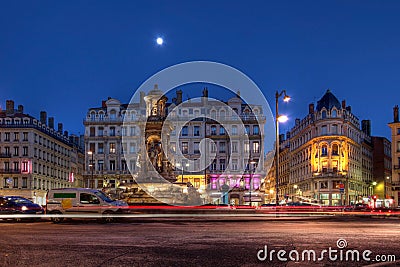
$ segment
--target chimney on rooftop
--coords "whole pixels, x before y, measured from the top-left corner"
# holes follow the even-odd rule
[[[46,125],[47,121],[47,115],[46,111],[41,111],[40,114],[40,121],[41,123]]]
[[[13,114],[14,112],[14,101],[12,100],[6,100],[6,114]]]
[[[63,130],[63,124],[62,123],[58,123],[58,132],[62,134]]]
[[[178,105],[182,103],[182,90],[177,90],[176,93],[176,97],[177,99],[176,104]]]
[[[362,120],[362,131],[369,136],[371,136],[371,121],[369,120]]]
[[[48,126],[52,129],[54,129],[54,117],[49,117],[48,120]]]
[[[399,108],[397,104],[393,109],[394,121],[395,122],[399,122]]]
[[[24,110],[24,109],[23,105],[18,105],[18,109],[17,112],[21,114],[23,114]]]
[[[309,114],[313,114],[314,112],[314,104],[312,103],[310,104],[309,105]]]

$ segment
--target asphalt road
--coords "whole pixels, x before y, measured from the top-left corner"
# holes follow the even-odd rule
[[[359,266],[378,263],[372,259],[377,255],[394,255],[400,260],[400,219],[338,218],[327,218],[319,220],[312,219],[298,220],[237,220],[221,221],[194,219],[176,220],[162,219],[143,221],[139,220],[107,224],[102,224],[95,221],[75,221],[56,224],[49,222],[16,223],[0,222],[0,266],[169,266],[341,266]],[[330,261],[327,254],[321,261],[311,261],[305,260],[282,262],[277,259],[274,253],[272,262],[268,259],[260,261],[257,256],[258,252],[266,247],[269,254],[272,249],[278,250],[282,249],[287,251],[296,250],[301,254],[304,250],[316,250],[318,260],[321,250],[332,248],[338,250],[337,255],[339,259],[338,239],[344,239],[348,246],[341,249],[345,254],[347,250],[371,250],[372,254],[368,255],[371,260],[358,262],[341,260]],[[258,256],[264,256],[264,249]]]

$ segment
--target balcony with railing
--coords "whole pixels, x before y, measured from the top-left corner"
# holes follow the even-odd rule
[[[20,174],[21,172],[21,170],[17,169],[19,170],[11,169],[0,169],[0,174]]]

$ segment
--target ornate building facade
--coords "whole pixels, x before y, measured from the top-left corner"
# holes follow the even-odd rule
[[[99,107],[89,109],[84,122],[85,128],[86,168],[84,176],[87,186],[97,188],[109,187],[117,188],[126,183],[147,182],[144,180],[156,176],[155,171],[173,184],[189,185],[197,190],[205,202],[209,201],[240,204],[248,202],[260,203],[262,199],[259,190],[264,174],[262,173],[264,144],[263,140],[265,120],[262,107],[244,103],[238,95],[225,102],[209,99],[207,89],[203,90],[203,94],[201,98],[186,101],[182,101],[182,91],[178,90],[175,97],[170,102],[156,86],[146,94],[141,91],[139,103],[122,104],[118,100],[110,98]],[[168,143],[162,144],[161,134],[167,135]]]
[[[47,118],[47,112],[41,111],[39,120],[29,115],[24,113],[23,106],[19,104],[18,109],[14,109],[14,101],[7,99],[6,106],[6,110],[0,110],[0,195],[18,195],[31,199],[37,203],[44,205],[47,190],[55,188],[60,188],[76,186],[82,186],[83,160],[83,151],[80,146],[79,137],[73,136],[68,136],[67,131],[63,132],[63,127],[61,123],[58,124],[58,130],[54,130],[54,117]]]
[[[391,145],[392,167],[392,187],[394,199],[394,206],[400,206],[399,199],[400,201],[400,129],[399,112],[399,108],[397,104],[393,110],[393,122],[389,123],[389,127],[391,128],[392,146]]]
[[[279,179],[279,196],[280,200],[288,199],[305,200],[326,205],[343,205],[362,201],[371,196],[373,175],[372,170],[372,146],[370,134],[370,123],[367,119],[360,124],[359,120],[351,111],[351,107],[346,105],[345,101],[339,102],[337,98],[328,90],[318,102],[316,108],[313,103],[309,105],[309,111],[307,116],[301,120],[296,118],[295,125],[287,135],[285,139],[281,144]],[[266,179],[274,182],[274,171],[272,168]],[[271,188],[275,188],[272,183]]]

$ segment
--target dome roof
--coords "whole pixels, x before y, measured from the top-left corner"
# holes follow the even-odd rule
[[[317,108],[316,106],[317,111],[321,111],[324,107],[328,110],[332,109],[334,107],[338,108],[336,109],[341,109],[341,105],[337,98],[331,93],[329,89],[328,89],[324,95],[317,103]]]

